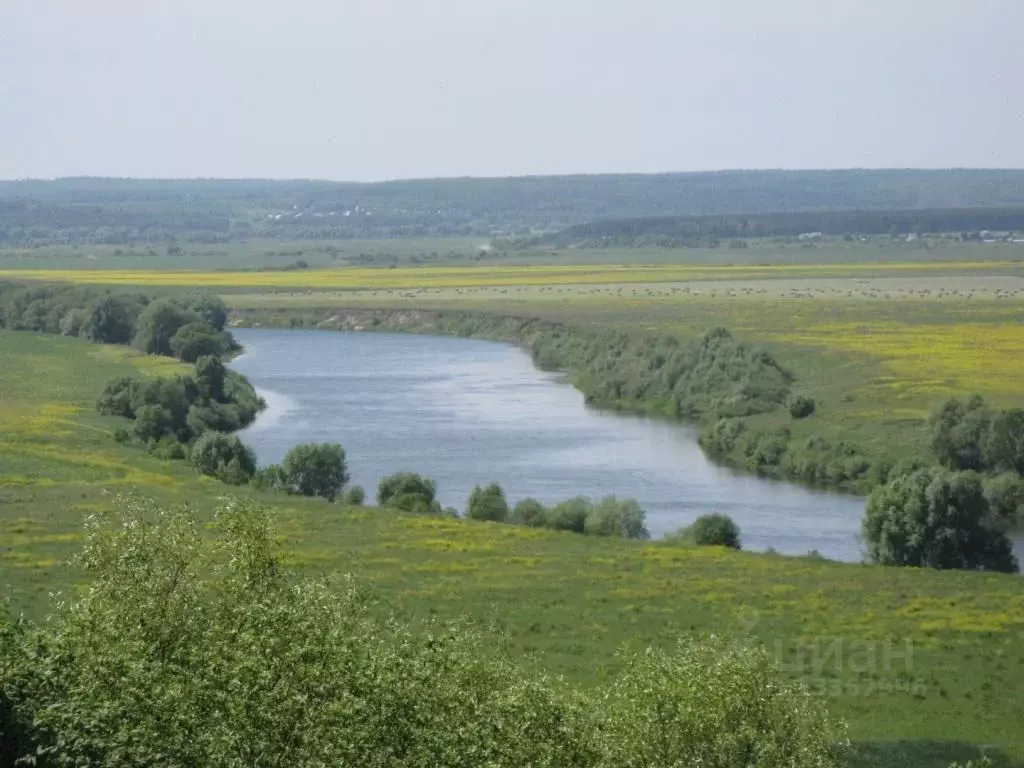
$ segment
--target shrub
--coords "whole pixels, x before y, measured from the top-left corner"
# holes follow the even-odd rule
[[[294,577],[279,559],[267,510],[241,500],[223,500],[208,533],[188,507],[168,508],[131,497],[89,516],[80,563],[90,586],[56,607],[45,629],[0,619],[0,705],[3,757],[31,763],[41,754],[49,764],[134,768],[138,766],[318,766],[612,768],[689,765],[836,768],[847,745],[841,728],[802,687],[779,676],[767,651],[710,640],[682,642],[677,648],[625,655],[623,669],[602,689],[572,693],[493,650],[470,626],[430,623],[415,631],[386,615],[350,579],[333,585]]]
[[[177,440],[171,437],[165,436],[158,441],[151,447],[150,452],[157,458],[164,460],[180,460],[185,459],[187,455],[186,446]]]
[[[290,450],[284,459],[281,466],[285,489],[297,495],[322,497],[332,502],[349,480],[346,466],[344,450],[338,444],[299,444]]]
[[[251,480],[256,470],[256,461],[253,452],[236,436],[210,431],[199,437],[192,449],[190,459],[193,466],[202,474],[215,477],[229,484],[240,485],[247,483]]]
[[[351,506],[362,506],[365,499],[365,494],[364,489],[360,486],[356,485],[346,490],[342,497],[341,501],[344,505]]]
[[[277,558],[266,511],[240,501],[226,501],[216,512],[212,546],[203,545],[199,522],[185,508],[167,509],[134,499],[120,505],[116,515],[101,512],[90,519],[82,562],[91,588],[57,610],[51,629],[15,634],[0,624],[2,695],[15,694],[16,718],[5,719],[3,738],[29,759],[40,741],[50,747],[46,764],[133,768],[137,766],[437,766],[595,766],[601,752],[586,708],[559,693],[554,684],[488,652],[471,628],[435,625],[420,633],[371,616],[366,595],[349,581],[335,586],[291,578]]]
[[[555,505],[549,513],[548,526],[555,530],[569,531],[577,533],[583,533],[585,528],[587,518],[592,507],[590,500],[583,496],[578,496]]]
[[[407,472],[398,472],[380,480],[378,485],[377,500],[379,506],[385,506],[412,512],[427,512],[440,511],[440,507],[435,498],[436,492],[436,485],[432,479],[422,477],[418,474]]]
[[[816,409],[816,402],[813,397],[807,395],[799,394],[790,399],[789,406],[790,415],[795,419],[800,419],[808,417],[814,413]]]
[[[637,539],[646,539],[650,536],[645,525],[645,513],[634,499],[619,499],[613,494],[602,499],[589,511],[585,520],[584,533],[598,536]]]
[[[645,768],[651,766],[786,766],[790,768],[831,768],[841,766],[847,746],[842,725],[829,719],[815,700],[799,683],[780,680],[768,650],[729,645],[713,638],[707,642],[684,641],[672,652],[652,649],[625,657],[625,666],[604,697],[599,715],[606,748],[605,765],[621,768]]]
[[[545,527],[548,523],[548,517],[549,513],[546,507],[537,500],[531,498],[527,498],[518,502],[512,510],[509,516],[509,522],[516,525],[520,525],[528,527]]]
[[[140,380],[136,377],[119,377],[108,382],[97,402],[97,409],[100,414],[119,416],[126,418],[134,418],[135,414],[132,404],[134,390],[138,387]]]
[[[253,487],[258,490],[286,490],[286,486],[284,472],[280,465],[274,464],[258,469],[254,474],[250,482]]]
[[[1019,568],[1006,532],[1009,523],[991,510],[985,497],[980,477],[972,472],[951,472],[944,470],[920,470],[908,476],[899,477],[873,491],[869,497],[862,528],[869,555],[874,562],[887,565],[1016,572]]]
[[[135,412],[135,420],[133,428],[134,434],[141,442],[148,443],[158,441],[170,432],[173,422],[171,412],[159,405],[142,405]]]
[[[699,516],[690,526],[688,526],[665,538],[697,546],[722,546],[737,550],[741,549],[740,529],[728,515],[716,513]]]
[[[475,486],[468,499],[466,513],[468,518],[480,521],[505,522],[509,514],[509,508],[502,489],[496,482],[485,487]]]

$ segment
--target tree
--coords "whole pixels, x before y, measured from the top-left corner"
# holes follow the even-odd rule
[[[480,521],[505,522],[509,514],[509,508],[502,489],[496,482],[485,487],[475,486],[468,499],[466,513],[468,518]]]
[[[411,472],[399,472],[381,479],[378,484],[377,501],[379,506],[389,507],[409,512],[426,513],[440,512],[440,506],[436,498],[436,483],[432,480]]]
[[[98,343],[117,344],[126,344],[131,341],[135,332],[134,324],[135,320],[126,300],[117,297],[107,296],[99,301],[91,310],[81,326],[79,333],[91,341]]]
[[[83,308],[76,307],[69,310],[61,319],[59,328],[61,335],[74,337],[80,335],[83,328],[89,320],[90,314],[87,310]]]
[[[333,502],[350,478],[346,471],[345,452],[339,444],[299,444],[289,451],[281,465],[286,489],[298,495],[321,497]]]
[[[908,476],[899,477],[873,491],[869,497],[862,528],[869,555],[874,562],[885,565],[1015,572],[1019,569],[1007,533],[1008,523],[992,511],[985,497],[980,477],[972,472],[951,472],[944,470],[920,470]]]
[[[188,324],[198,322],[196,315],[181,308],[173,299],[166,297],[152,302],[141,312],[136,323],[134,345],[145,353],[169,356],[174,355],[170,342],[179,329]]]
[[[108,382],[97,402],[97,409],[100,414],[119,416],[130,419],[136,417],[132,405],[133,393],[140,384],[140,379],[136,377],[119,377]]]
[[[636,539],[646,539],[650,536],[645,525],[645,512],[634,499],[619,499],[613,494],[600,500],[589,512],[585,520],[584,533],[597,536]]]
[[[528,527],[545,527],[548,523],[549,512],[545,506],[535,499],[527,498],[516,503],[510,514],[508,522],[515,525],[520,525]]]
[[[184,309],[196,315],[202,323],[217,332],[223,331],[227,320],[227,307],[219,296],[208,294],[202,294],[187,300],[182,304]]]
[[[213,355],[203,355],[196,360],[195,379],[200,396],[214,402],[225,402],[225,397],[226,368],[220,358]]]
[[[736,523],[727,515],[719,513],[713,513],[700,516],[689,526],[683,528],[666,538],[697,546],[721,546],[737,550],[741,549],[740,529]]]
[[[1024,474],[1024,409],[1011,409],[996,413],[992,418],[987,432],[982,442],[982,454],[985,467],[996,471],[1006,470]]]
[[[174,355],[184,362],[190,363],[195,362],[202,356],[221,356],[224,352],[222,335],[204,323],[198,322],[190,323],[179,328],[169,342],[170,349]]]
[[[974,470],[983,469],[982,444],[990,426],[992,414],[980,396],[974,395],[964,404],[955,399],[951,399],[938,408],[929,418],[932,451],[942,465],[951,469]]]
[[[1006,472],[986,480],[984,484],[984,494],[992,512],[1006,521],[1012,528],[1019,524],[1024,526],[1024,478],[1013,472]]]
[[[162,405],[143,405],[136,409],[133,431],[138,439],[146,443],[158,441],[173,430],[173,419],[171,413]]]
[[[235,435],[229,435],[219,432],[209,431],[197,438],[190,455],[190,462],[202,474],[215,477],[229,484],[241,485],[250,481],[256,470],[256,459],[252,451]]]

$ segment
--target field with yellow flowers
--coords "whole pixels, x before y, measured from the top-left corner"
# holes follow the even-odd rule
[[[306,573],[352,572],[376,591],[381,609],[409,617],[471,617],[493,634],[495,648],[584,684],[601,680],[616,665],[615,649],[627,643],[668,644],[679,636],[715,632],[766,644],[786,673],[802,678],[826,698],[832,711],[848,720],[861,765],[940,765],[977,755],[981,743],[1008,766],[1024,757],[1019,727],[1020,693],[1024,688],[1024,596],[1017,576],[844,565],[811,559],[603,539],[502,525],[402,515],[375,508],[349,508],[266,494],[292,566]],[[96,415],[92,403],[105,381],[117,375],[175,371],[177,363],[71,339],[25,332],[0,332],[0,572],[15,607],[39,614],[50,591],[75,588],[80,577],[63,563],[77,548],[82,517],[121,492],[134,491],[206,511],[228,487],[194,475],[184,463],[161,461],[111,438],[118,419]]]

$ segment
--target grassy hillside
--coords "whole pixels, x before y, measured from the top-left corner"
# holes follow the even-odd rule
[[[1024,703],[1024,599],[1019,578],[968,573],[893,570],[764,555],[603,540],[507,526],[398,515],[379,509],[346,509],[324,503],[268,496],[294,566],[311,573],[353,571],[376,588],[382,608],[410,616],[471,616],[495,633],[495,649],[585,683],[599,681],[615,664],[615,649],[627,642],[667,644],[680,635],[712,632],[754,637],[770,648],[784,668],[823,693],[835,713],[848,719],[866,764],[933,765],[970,754],[969,744],[990,744],[1021,760],[1024,755],[1018,716]],[[73,584],[76,575],[59,565],[78,545],[81,515],[110,501],[109,493],[131,489],[205,509],[228,487],[197,477],[184,465],[161,462],[116,443],[109,434],[116,421],[95,415],[90,405],[106,379],[133,371],[171,370],[175,363],[59,337],[3,332],[0,341],[0,575],[16,604],[39,616],[47,593]]]

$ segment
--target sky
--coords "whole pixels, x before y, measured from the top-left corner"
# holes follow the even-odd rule
[[[0,0],[0,178],[73,176],[322,178],[339,180],[768,168],[1024,167],[1024,0],[348,0]]]

